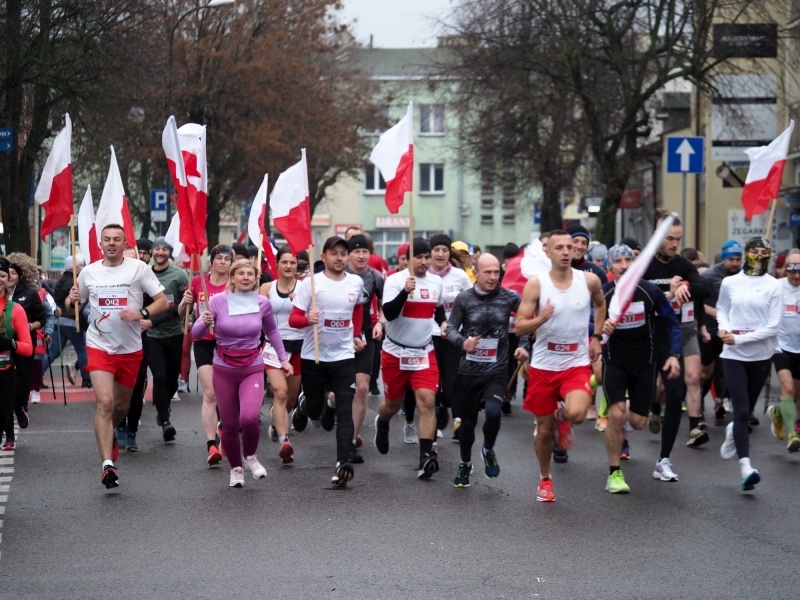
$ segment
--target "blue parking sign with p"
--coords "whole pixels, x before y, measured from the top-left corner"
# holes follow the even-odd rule
[[[167,222],[167,201],[168,197],[166,189],[151,189],[150,196],[151,220],[153,222]]]

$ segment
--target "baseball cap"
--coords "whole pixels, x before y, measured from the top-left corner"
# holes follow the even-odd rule
[[[322,248],[322,252],[325,253],[330,249],[337,245],[342,245],[345,249],[349,251],[349,247],[347,242],[342,237],[338,236],[330,236],[324,243]]]

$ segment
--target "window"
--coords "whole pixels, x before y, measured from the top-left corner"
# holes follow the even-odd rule
[[[481,217],[481,225],[492,225],[494,222],[494,218],[492,214],[482,214]]]
[[[437,105],[421,105],[420,108],[421,119],[420,130],[422,134],[444,134],[444,105],[435,104]]]
[[[512,212],[511,214],[503,214],[502,221],[503,225],[514,225],[515,223],[515,216]]]
[[[364,189],[365,193],[378,193],[384,191],[386,188],[386,183],[377,166],[373,164],[369,164],[365,166],[365,178]]]
[[[432,164],[424,163],[420,165],[420,193],[444,193],[444,164]]]
[[[491,198],[482,198],[481,201],[481,209],[490,211],[493,210],[494,206],[494,200]]]

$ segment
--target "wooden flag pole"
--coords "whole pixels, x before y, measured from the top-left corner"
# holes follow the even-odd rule
[[[408,267],[410,276],[414,277],[413,263],[414,253],[413,243],[414,237],[413,233],[414,227],[413,214],[413,192],[409,192],[409,244]],[[409,294],[409,298],[413,298],[414,293],[413,291]]]
[[[777,204],[777,199],[772,199],[771,204],[768,221],[765,237],[768,239],[772,236],[771,235]]]
[[[73,286],[77,287],[77,256],[75,237],[75,222],[76,216],[73,214],[70,219],[70,239],[72,247],[73,278]],[[75,302],[74,307],[76,326],[76,332],[80,332],[79,302]]]
[[[315,282],[314,261],[313,244],[308,247],[309,263],[311,273],[310,274],[311,296],[311,310],[317,309],[316,302]],[[316,322],[313,326],[314,352],[315,358],[315,364],[319,364],[319,338],[318,325]]]

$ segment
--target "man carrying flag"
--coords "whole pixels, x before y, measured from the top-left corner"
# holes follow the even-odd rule
[[[680,326],[670,304],[663,292],[648,280],[631,281],[635,288],[631,297],[625,301],[620,319],[608,318],[603,326],[603,334],[610,336],[603,348],[603,384],[609,407],[604,435],[610,470],[605,489],[611,493],[628,493],[630,489],[620,468],[620,449],[623,443],[626,417],[634,429],[639,430],[646,425],[650,407],[655,395],[656,371],[656,358],[654,350],[659,344],[654,338],[657,334],[654,318],[661,320],[669,339],[670,355],[661,367],[671,380],[679,377],[682,348]],[[607,256],[614,279],[603,286],[606,302],[609,307],[619,285],[627,282],[622,278],[634,262],[634,252],[628,246],[621,244],[611,247]],[[626,402],[629,398],[631,407],[626,412]],[[661,474],[656,470],[654,477],[661,479]]]

